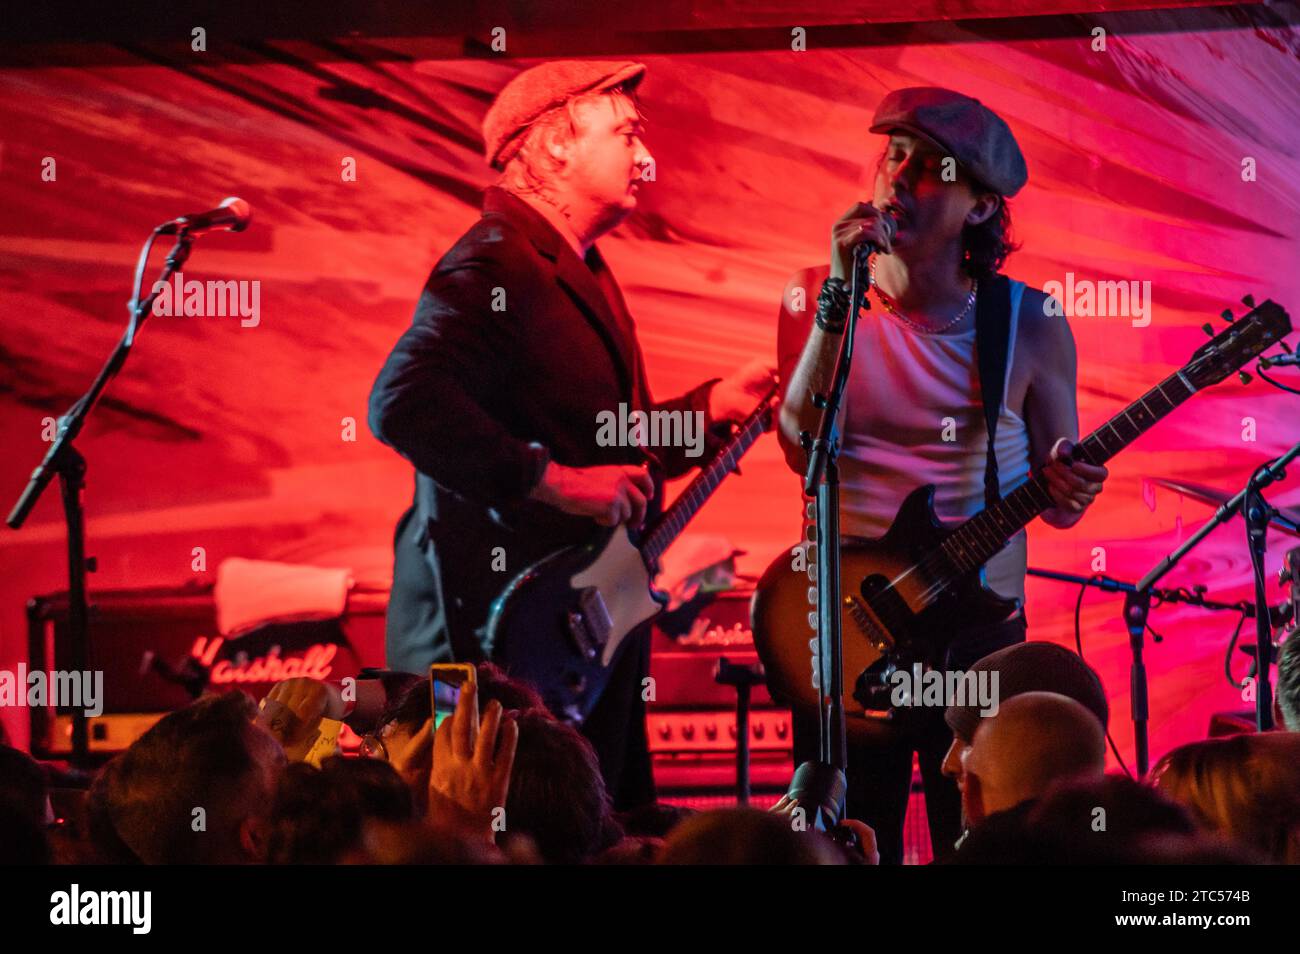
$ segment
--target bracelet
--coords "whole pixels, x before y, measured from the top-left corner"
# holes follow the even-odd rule
[[[828,277],[823,283],[819,294],[815,320],[818,327],[824,332],[831,334],[840,334],[844,331],[849,309],[849,290],[843,279]]]

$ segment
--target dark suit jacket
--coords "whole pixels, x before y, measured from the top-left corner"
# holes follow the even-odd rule
[[[412,325],[398,341],[380,373],[370,396],[369,424],[376,437],[397,450],[416,467],[415,501],[398,526],[388,638],[389,666],[422,672],[432,660],[475,659],[483,654],[477,629],[485,622],[489,603],[516,573],[557,548],[591,538],[596,525],[527,499],[549,460],[572,467],[643,462],[643,452],[635,447],[597,446],[597,415],[626,403],[630,409],[701,410],[707,415],[709,381],[676,401],[652,404],[634,324],[612,276],[594,246],[583,261],[544,217],[510,193],[492,187],[485,192],[483,215],[436,264],[418,302]],[[653,448],[670,477],[707,458],[687,459],[682,448]],[[506,570],[493,570],[494,559],[504,552]]]

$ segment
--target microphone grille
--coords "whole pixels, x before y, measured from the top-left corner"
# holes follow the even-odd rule
[[[240,198],[231,196],[223,200],[220,207],[229,209],[234,215],[237,220],[231,226],[230,231],[239,232],[246,229],[251,220],[251,208],[248,203]]]

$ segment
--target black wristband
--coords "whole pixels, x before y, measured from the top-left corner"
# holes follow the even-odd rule
[[[847,320],[849,307],[849,289],[843,279],[829,277],[823,282],[818,299],[818,304],[815,321],[818,327],[824,332],[832,334],[839,334],[843,332]]]

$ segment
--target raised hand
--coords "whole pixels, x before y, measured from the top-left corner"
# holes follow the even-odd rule
[[[434,826],[452,829],[464,834],[493,840],[496,828],[493,823],[503,818],[518,738],[518,726],[513,715],[505,715],[499,702],[494,700],[488,704],[480,724],[476,684],[467,683],[462,686],[455,712],[443,721],[434,733],[433,756],[428,789],[428,818]]]
[[[304,676],[282,680],[274,685],[263,700],[256,722],[280,742],[289,761],[301,761],[306,758],[318,736],[322,718],[342,719],[345,704],[337,687]]]

